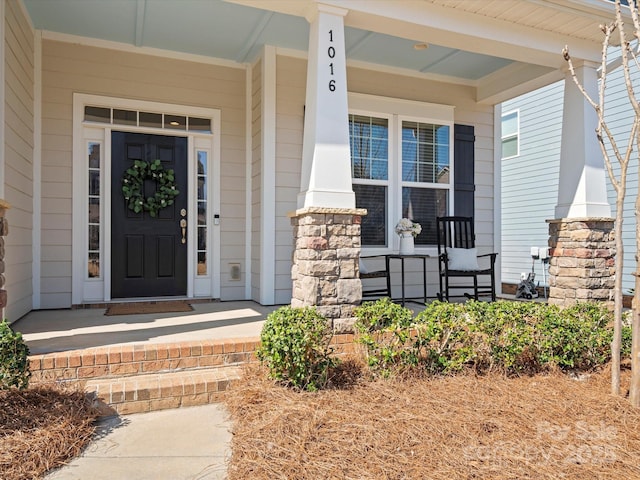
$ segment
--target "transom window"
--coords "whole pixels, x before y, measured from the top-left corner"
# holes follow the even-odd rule
[[[201,133],[212,133],[211,124],[211,119],[188,116],[184,116],[158,112],[152,112],[137,110],[127,110],[114,108],[93,106],[84,106],[84,121],[117,125],[124,125],[155,128],[171,130],[179,130],[196,132]]]
[[[419,246],[432,246],[436,244],[435,218],[449,212],[450,194],[453,185],[451,172],[452,152],[451,138],[452,124],[415,119],[392,114],[368,115],[354,113],[349,115],[352,179],[357,208],[366,208],[368,213],[362,220],[361,238],[363,247],[390,247],[397,221],[405,217],[421,224],[423,232],[416,237],[415,243]]]

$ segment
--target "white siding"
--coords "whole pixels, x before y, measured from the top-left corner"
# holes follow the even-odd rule
[[[5,2],[5,102],[4,106],[5,134],[5,179],[5,199],[12,205],[7,214],[10,235],[5,239],[6,253],[6,288],[8,296],[8,304],[4,314],[10,321],[14,321],[30,311],[32,307],[32,256],[33,206],[34,112],[34,33],[18,2]]]
[[[245,293],[244,282],[232,281],[228,273],[230,263],[244,264],[246,178],[245,171],[245,70],[241,68],[230,68],[53,41],[44,41],[43,45],[42,166],[42,208],[43,214],[42,249],[42,308],[70,307],[71,303],[71,239],[72,99],[75,92],[141,100],[221,109],[221,130],[218,134],[221,147],[221,223],[221,298],[225,300],[244,299]]]

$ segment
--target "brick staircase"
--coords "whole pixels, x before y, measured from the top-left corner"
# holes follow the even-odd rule
[[[259,343],[257,338],[215,340],[157,344],[128,344],[52,353],[30,356],[31,385],[59,384],[82,389],[93,396],[102,415],[127,414],[219,402],[229,387],[240,378],[243,365],[257,361],[255,353]],[[353,335],[335,335],[332,342],[336,354],[353,353]]]
[[[31,385],[38,385],[55,383],[78,387],[94,395],[102,414],[126,414],[218,402],[231,383],[240,377],[242,365],[256,360],[255,351],[258,345],[258,339],[250,338],[157,344],[129,344],[35,355],[30,357]]]

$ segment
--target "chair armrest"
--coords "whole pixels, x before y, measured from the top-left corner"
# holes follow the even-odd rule
[[[385,262],[381,268],[377,268],[370,271],[367,269],[366,273],[363,273],[360,268],[360,278],[377,278],[386,277],[388,273],[386,269],[386,259],[386,255],[382,254],[383,255],[360,256],[360,263],[359,267],[364,266],[362,263],[363,260],[378,259],[384,259]]]
[[[486,257],[490,257],[490,262],[492,266],[495,264],[496,258],[498,254],[498,253],[493,252],[495,253],[482,254],[477,256],[479,258]]]
[[[360,273],[360,277],[361,279],[380,278],[386,278],[387,274],[386,270],[379,270],[381,271],[376,271],[364,273]]]
[[[380,255],[362,256],[361,256],[358,258],[365,260],[377,258],[386,258],[386,255],[382,254],[378,254]]]

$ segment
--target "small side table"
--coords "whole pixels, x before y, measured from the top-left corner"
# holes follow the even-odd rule
[[[427,284],[426,263],[426,259],[431,257],[430,255],[422,254],[387,254],[385,260],[386,264],[388,289],[391,296],[391,283],[390,276],[391,278],[390,262],[392,259],[396,260],[400,260],[401,268],[401,291],[402,295],[401,300],[401,305],[404,307],[406,300],[415,301],[415,299],[405,298],[405,260],[412,259],[422,260],[423,286],[423,304],[426,305],[427,299]]]

